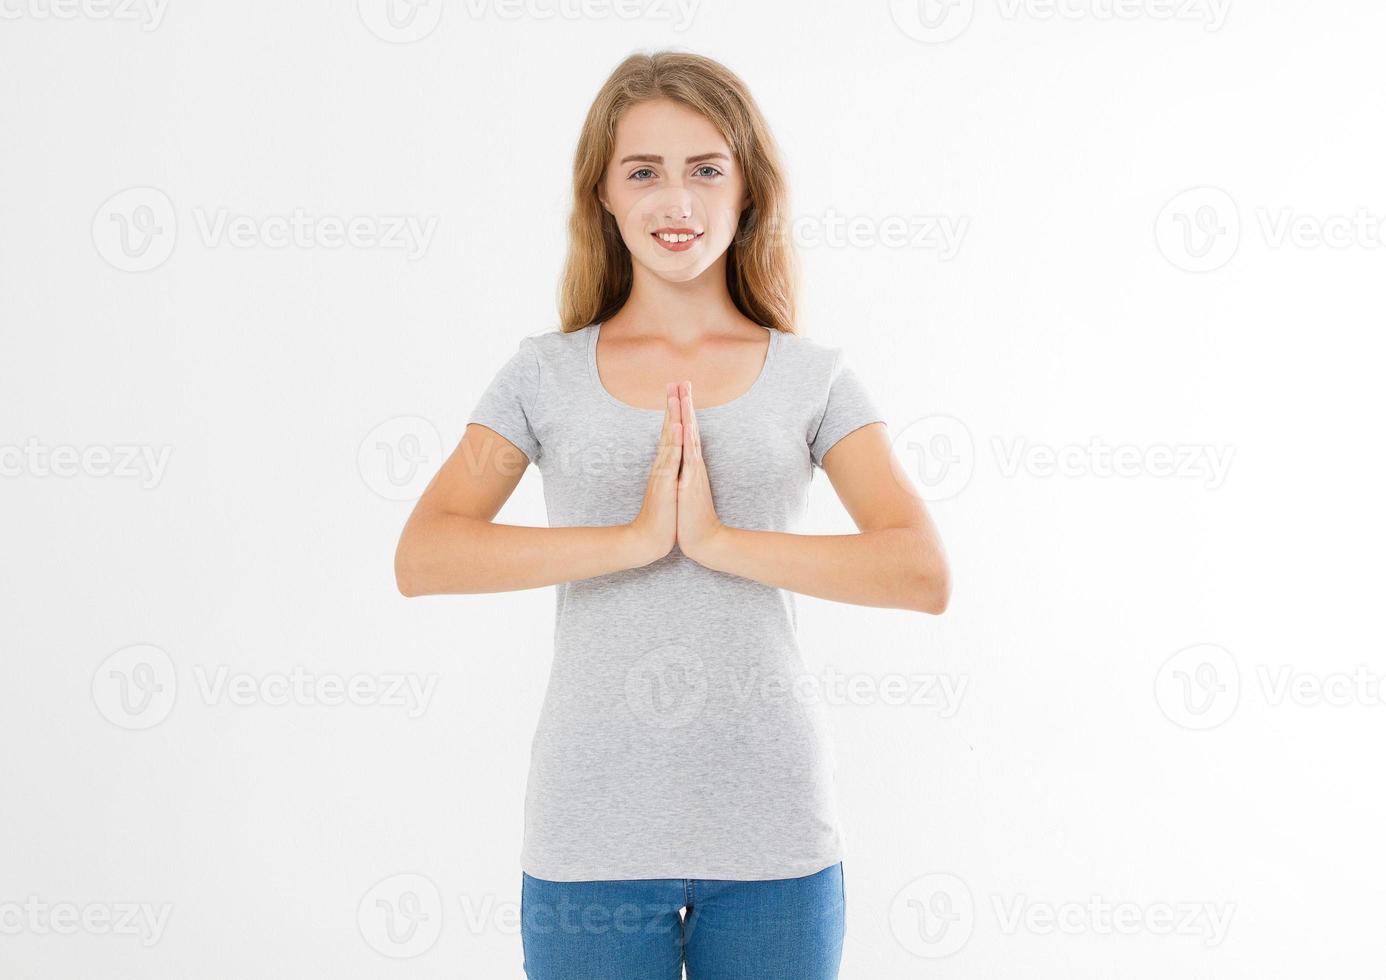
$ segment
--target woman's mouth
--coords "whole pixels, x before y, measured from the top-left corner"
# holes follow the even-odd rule
[[[703,233],[687,228],[663,228],[651,233],[652,237],[666,250],[678,252],[690,249],[701,239]]]

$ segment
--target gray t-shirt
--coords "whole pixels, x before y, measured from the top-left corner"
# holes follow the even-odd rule
[[[650,565],[557,584],[553,663],[530,754],[521,866],[533,877],[558,881],[649,878],[772,879],[812,874],[842,859],[833,751],[819,688],[805,670],[796,639],[795,594],[697,564],[675,547]],[[664,411],[631,406],[616,399],[600,382],[594,354],[600,323],[569,332],[551,331],[522,339],[468,416],[514,442],[541,471],[550,527],[628,524],[640,511],[661,429]],[[864,424],[885,419],[840,349],[773,329],[766,362],[752,387],[728,403],[705,408],[695,405],[714,504],[724,525],[749,529],[798,532],[813,472],[833,443]]]

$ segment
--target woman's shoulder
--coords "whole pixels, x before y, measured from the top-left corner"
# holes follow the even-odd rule
[[[518,339],[514,360],[520,362],[537,398],[539,394],[570,387],[581,383],[587,371],[589,331],[589,327],[567,332],[553,328],[527,334]]]
[[[587,328],[581,328],[575,331],[565,332],[555,326],[539,331],[532,332],[525,335],[522,340],[536,344],[541,349],[554,349],[557,345],[572,342],[586,335]]]
[[[529,346],[541,361],[558,362],[563,360],[585,357],[590,326],[573,331],[565,332],[558,328],[551,328],[523,336],[520,341],[521,346]]]
[[[779,354],[792,372],[800,376],[824,380],[829,379],[844,352],[844,348],[821,339],[787,331],[779,331]]]

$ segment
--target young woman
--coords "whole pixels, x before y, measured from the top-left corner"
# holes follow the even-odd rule
[[[894,455],[879,407],[837,349],[796,333],[793,255],[786,234],[786,187],[775,144],[744,83],[719,63],[693,54],[664,52],[625,59],[599,91],[578,141],[560,329],[525,337],[476,403],[461,442],[422,496],[401,535],[395,573],[404,595],[474,593],[556,586],[555,654],[530,757],[521,866],[524,968],[531,980],[675,980],[685,964],[692,980],[837,977],[842,948],[845,895],[831,748],[819,698],[805,697],[794,595],[940,614],[947,604],[950,577],[935,528]],[[856,534],[812,535],[797,532],[814,467],[823,469],[859,529]],[[550,527],[499,524],[492,521],[532,461],[541,471]]]

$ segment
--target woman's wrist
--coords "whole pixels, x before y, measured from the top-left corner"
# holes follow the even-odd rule
[[[728,567],[736,544],[737,529],[718,522],[714,531],[708,534],[690,551],[681,543],[684,553],[692,560],[708,568],[719,571],[731,571]]]
[[[620,557],[620,568],[625,569],[640,567],[653,561],[659,556],[651,554],[652,550],[646,537],[635,523],[616,526],[616,552]]]

